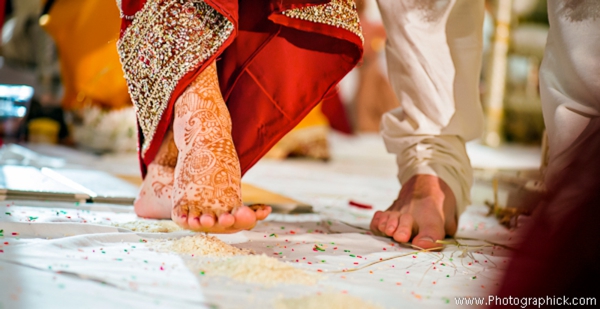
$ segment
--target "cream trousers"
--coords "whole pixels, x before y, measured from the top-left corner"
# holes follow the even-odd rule
[[[455,195],[459,214],[470,204],[470,189],[473,181],[472,170],[465,148],[465,142],[482,136],[483,118],[478,89],[482,49],[482,29],[484,10],[484,0],[378,0],[383,22],[388,34],[386,49],[389,79],[402,106],[383,115],[381,125],[381,131],[388,151],[397,155],[400,183],[404,183],[417,174],[437,175],[449,185]],[[544,59],[540,70],[542,107],[549,138],[550,155],[547,182],[568,163],[567,150],[587,125],[590,119],[600,115],[600,0],[548,0],[550,28]]]

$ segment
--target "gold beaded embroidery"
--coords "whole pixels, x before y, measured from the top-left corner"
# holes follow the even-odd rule
[[[135,108],[144,139],[141,151],[143,156],[148,149],[160,120],[167,106],[172,93],[182,77],[213,55],[232,33],[234,26],[229,20],[203,1],[199,0],[148,0],[142,9],[134,16],[133,21],[117,44],[118,51],[128,85],[129,92]]]
[[[288,17],[312,22],[325,24],[347,30],[358,36],[364,43],[364,38],[362,33],[362,29],[360,24],[355,2],[354,0],[333,0],[328,3],[320,5],[314,5],[296,9],[291,9],[283,11],[282,14]]]

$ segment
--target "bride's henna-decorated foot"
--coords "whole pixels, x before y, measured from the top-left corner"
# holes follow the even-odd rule
[[[267,207],[254,211],[242,204],[241,195],[241,174],[239,160],[231,136],[231,117],[220,92],[215,62],[202,72],[175,102],[173,127],[174,139],[179,153],[174,172],[174,189],[172,199],[172,219],[182,227],[199,231],[223,233],[233,232],[253,228],[257,220],[263,220],[272,211]]]
[[[137,198],[134,202],[134,210],[138,216],[147,218],[164,219],[172,218],[171,217],[174,171],[177,161],[178,151],[173,138],[172,130],[170,129],[165,135],[163,142],[156,157],[151,164],[148,165],[147,174],[143,182]]]

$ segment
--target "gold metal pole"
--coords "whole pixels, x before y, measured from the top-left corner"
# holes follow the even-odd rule
[[[485,144],[494,147],[499,146],[502,140],[503,133],[502,127],[504,115],[503,105],[507,70],[507,59],[509,44],[510,26],[512,6],[512,0],[495,0],[496,10],[494,15],[495,21],[495,29],[494,38],[492,44],[491,59],[488,72],[486,79],[488,85],[484,101],[486,108],[485,119],[486,117],[484,136],[483,140]]]

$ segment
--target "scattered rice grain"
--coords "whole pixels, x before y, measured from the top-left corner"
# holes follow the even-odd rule
[[[131,230],[135,232],[158,233],[169,233],[184,230],[171,220],[152,221],[144,220],[137,220],[133,221],[124,223],[113,223],[113,227],[114,226]]]
[[[192,271],[199,272],[203,271],[207,275],[227,276],[237,281],[248,283],[257,283],[269,286],[277,284],[315,285],[321,276],[317,274],[312,274],[297,268],[288,263],[279,261],[278,259],[272,258],[265,255],[250,255],[248,256],[238,256],[209,262],[196,260],[188,262],[188,266]]]
[[[149,247],[154,249],[159,252],[168,252],[186,255],[220,257],[226,257],[240,255],[247,255],[252,253],[250,250],[237,248],[225,243],[216,237],[202,234],[197,234],[172,240],[170,239],[161,239],[153,240],[148,243]]]

